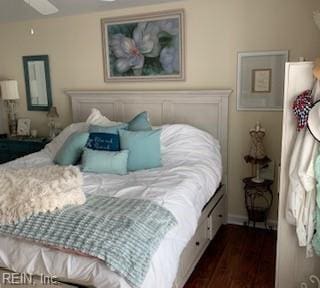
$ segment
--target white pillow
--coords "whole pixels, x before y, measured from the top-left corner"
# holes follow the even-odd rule
[[[45,148],[48,153],[52,159],[53,159],[64,143],[69,137],[72,134],[76,132],[87,132],[88,130],[89,124],[88,124],[84,122],[79,122],[81,123],[75,123],[68,126],[64,129],[63,128],[62,132],[49,143],[47,144]]]
[[[107,117],[103,116],[99,110],[95,108],[94,107],[91,111],[91,113],[88,118],[87,117],[86,123],[90,125],[96,125],[106,127],[115,126],[119,124],[121,124],[121,122],[115,122],[108,119]]]

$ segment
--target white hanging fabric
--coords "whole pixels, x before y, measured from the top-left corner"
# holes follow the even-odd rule
[[[296,232],[299,244],[302,247],[306,247],[306,253],[307,257],[313,257],[312,241],[315,225],[314,220],[315,214],[316,180],[314,169],[314,163],[318,153],[319,145],[317,140],[315,140],[307,128],[305,128],[298,133],[293,150],[289,168],[289,184],[287,200],[286,214],[286,218],[289,223],[296,226]],[[313,90],[313,98],[314,102],[320,99],[320,84],[317,80]]]

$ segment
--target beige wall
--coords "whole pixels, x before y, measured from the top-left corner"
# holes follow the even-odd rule
[[[58,108],[63,126],[71,122],[69,99],[62,93],[64,88],[81,89],[170,89],[229,88],[236,89],[237,51],[275,50],[290,49],[290,58],[295,61],[300,55],[312,60],[320,53],[320,33],[312,22],[312,11],[320,8],[319,0],[189,0],[175,3],[124,10],[97,13],[64,18],[51,18],[47,20],[0,25],[0,79],[18,79],[20,87],[21,98],[18,116],[32,118],[32,127],[37,129],[43,134],[47,133],[47,120],[44,112],[30,112],[26,110],[22,60],[22,55],[48,54],[50,59],[53,101]],[[103,78],[100,19],[105,17],[171,9],[184,8],[186,12],[186,82],[154,83],[104,83]],[[243,203],[243,195],[241,178],[250,174],[249,166],[243,162],[243,157],[248,151],[249,142],[248,131],[258,119],[267,130],[266,148],[270,157],[278,161],[280,154],[282,112],[237,112],[235,92],[230,99],[229,146],[229,214],[246,215]],[[33,36],[28,33],[32,26],[37,33]],[[272,219],[276,218],[273,210]]]

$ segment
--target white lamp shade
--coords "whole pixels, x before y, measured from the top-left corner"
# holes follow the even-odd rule
[[[0,82],[1,92],[1,96],[3,100],[17,100],[19,99],[18,82],[15,80],[5,80],[7,81],[2,81]]]

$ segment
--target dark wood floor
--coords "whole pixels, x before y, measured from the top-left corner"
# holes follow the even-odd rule
[[[212,242],[199,262],[189,280],[184,288],[274,288],[275,270],[276,246],[276,232],[233,225],[226,225],[221,227],[215,238]]]

